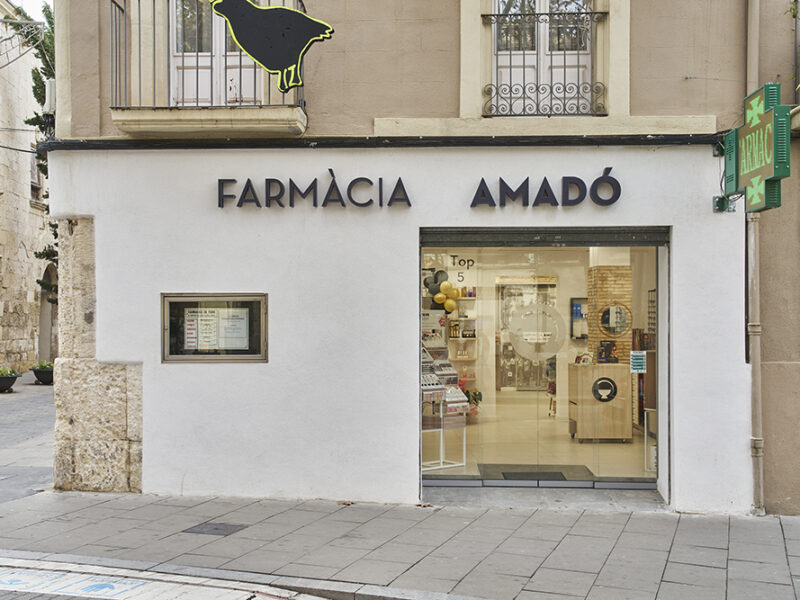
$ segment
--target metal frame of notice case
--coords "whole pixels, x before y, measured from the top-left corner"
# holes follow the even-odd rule
[[[268,293],[161,293],[161,311],[162,363],[213,362],[221,362],[225,363],[236,362],[268,362]],[[180,355],[170,354],[169,307],[170,302],[259,302],[260,328],[259,352],[251,354],[231,354],[217,353]]]

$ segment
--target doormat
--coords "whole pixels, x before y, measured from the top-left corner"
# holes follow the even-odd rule
[[[558,481],[565,481],[566,479],[562,472],[556,471],[527,471],[523,472],[502,472],[503,479],[508,480],[535,480]]]
[[[481,479],[488,480],[514,480],[593,481],[597,479],[592,471],[583,465],[503,464],[478,464]],[[553,477],[554,473],[558,476]]]

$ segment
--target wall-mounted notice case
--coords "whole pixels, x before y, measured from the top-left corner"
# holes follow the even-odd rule
[[[162,294],[162,362],[267,362],[267,294]]]

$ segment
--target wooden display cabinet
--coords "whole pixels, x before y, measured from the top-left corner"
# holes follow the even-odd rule
[[[631,380],[628,363],[620,364],[569,365],[569,433],[581,442],[585,440],[612,440],[631,441],[633,436],[631,402]],[[616,386],[616,394],[608,401],[597,400],[593,391],[594,384],[604,378],[613,381]],[[598,395],[608,397],[605,387]]]

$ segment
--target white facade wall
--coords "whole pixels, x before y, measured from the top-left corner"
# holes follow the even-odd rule
[[[708,146],[689,147],[454,148],[53,151],[50,155],[53,214],[58,217],[94,216],[96,229],[97,359],[143,362],[143,491],[148,493],[211,494],[414,502],[419,498],[419,230],[424,227],[671,226],[668,287],[669,311],[661,310],[661,330],[669,333],[668,380],[670,461],[661,453],[660,490],[671,484],[671,507],[683,511],[745,512],[751,504],[749,368],[744,359],[744,214],[713,214],[710,199],[719,191],[720,163]],[[265,292],[269,294],[269,364],[161,364],[161,292]],[[608,166],[621,183],[623,197],[610,207],[599,207],[587,199],[576,207],[469,208],[481,176],[495,192],[499,176],[514,186],[531,176],[531,202],[544,175],[559,195],[561,176],[580,176],[589,184]],[[296,181],[303,188],[318,177],[320,208],[303,199],[294,208],[217,206],[217,179],[235,178],[234,194],[251,177],[262,200],[265,177]],[[384,178],[386,197],[401,176],[413,207],[321,207],[330,178],[332,168],[343,192],[354,177]]]

